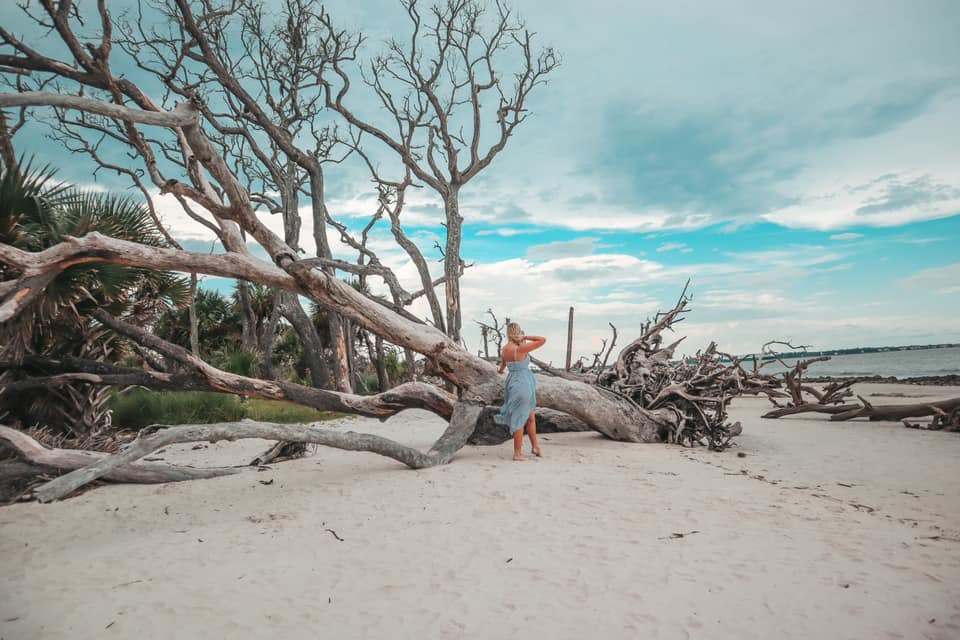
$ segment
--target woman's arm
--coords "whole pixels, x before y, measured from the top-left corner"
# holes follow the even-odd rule
[[[518,352],[525,354],[539,348],[545,344],[546,340],[544,337],[527,335],[523,337],[524,343],[518,346]]]

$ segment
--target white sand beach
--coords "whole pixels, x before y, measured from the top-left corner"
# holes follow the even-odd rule
[[[960,637],[960,434],[908,430],[897,423],[830,423],[824,415],[761,420],[767,400],[737,399],[731,413],[745,425],[738,446],[721,453],[663,445],[626,445],[589,433],[543,435],[544,459],[512,463],[510,445],[465,448],[448,466],[415,472],[377,455],[319,449],[308,457],[225,478],[159,486],[110,485],[52,505],[27,503],[0,508],[0,635],[3,640],[111,638],[450,638],[954,639]],[[343,421],[342,428],[386,434],[426,448],[445,425],[429,413],[409,411],[382,424],[371,420]],[[170,462],[218,465],[242,463],[266,447],[248,440],[193,450],[187,444],[158,454]],[[856,390],[878,404],[957,396],[960,388],[860,384]],[[870,395],[904,393],[908,399]]]

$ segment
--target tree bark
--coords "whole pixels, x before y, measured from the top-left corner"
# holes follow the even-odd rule
[[[22,432],[0,424],[0,440],[13,449],[29,463],[45,468],[71,472],[108,459],[110,454],[98,452],[69,449],[47,448]],[[161,483],[210,478],[239,473],[240,469],[231,467],[225,468],[196,468],[153,463],[114,465],[107,471],[97,476],[109,480],[134,483]]]
[[[324,355],[324,348],[316,327],[309,316],[303,308],[297,296],[288,292],[281,292],[282,306],[282,312],[285,319],[290,322],[300,338],[302,347],[302,353],[311,377],[313,387],[320,388],[330,388],[330,372]]]
[[[0,93],[0,107],[19,106],[49,106],[79,110],[121,120],[143,124],[174,128],[195,125],[199,122],[200,111],[190,102],[182,102],[170,111],[148,111],[105,102],[96,99],[43,91],[27,91],[16,93]]]
[[[436,466],[450,461],[455,453],[465,445],[479,417],[481,406],[475,403],[461,402],[454,407],[449,426],[427,453],[375,435],[327,429],[314,426],[269,424],[249,421],[203,425],[184,425],[166,428],[154,433],[144,433],[119,453],[104,457],[47,483],[37,489],[35,495],[40,502],[47,502],[64,498],[77,489],[97,479],[119,470],[163,447],[178,443],[206,441],[212,442],[254,438],[317,444],[348,450],[373,452],[396,460],[414,469]]]
[[[860,396],[861,404],[829,405],[806,403],[799,406],[785,407],[770,411],[763,415],[764,418],[776,418],[808,412],[831,414],[830,421],[844,421],[856,418],[864,417],[872,421],[899,421],[905,418],[930,416],[945,412],[949,412],[960,407],[960,397],[931,403],[921,403],[905,405],[873,405]]]
[[[446,328],[447,334],[455,344],[462,345],[462,315],[460,303],[460,277],[462,270],[462,259],[460,254],[463,219],[459,212],[459,185],[449,184],[444,195],[444,201],[446,224],[446,241],[444,255],[445,299],[447,314]]]
[[[376,369],[378,378],[378,387],[380,392],[386,391],[390,386],[390,382],[387,374],[385,352],[383,338],[378,335],[375,338],[375,344],[374,348],[375,354]]]
[[[61,264],[91,261],[106,261],[142,267],[197,271],[236,278],[242,273],[248,279],[299,292],[337,311],[392,343],[406,347],[425,355],[440,375],[460,388],[465,396],[491,403],[502,393],[502,382],[493,365],[467,352],[435,328],[414,322],[370,300],[340,280],[297,261],[284,262],[285,271],[251,257],[234,254],[209,255],[157,248],[109,239],[97,234],[89,234],[82,239],[69,239],[40,253],[30,253],[0,244],[0,260],[19,268],[41,273],[59,269]],[[647,411],[626,397],[585,384],[553,378],[543,380],[538,396],[540,405],[569,413],[612,439],[634,442],[654,442],[660,440],[659,431],[678,420],[672,411]],[[255,381],[250,390],[263,393],[264,381]],[[213,384],[219,384],[219,374],[215,374]]]
[[[251,301],[249,287],[246,281],[242,280],[238,280],[236,284],[240,309],[241,323],[241,349],[246,352],[253,354],[257,353],[256,326],[256,318]]]
[[[199,329],[198,318],[196,310],[196,298],[198,279],[196,273],[190,273],[190,299],[188,308],[189,336],[191,352],[196,356],[200,358],[199,333]]]

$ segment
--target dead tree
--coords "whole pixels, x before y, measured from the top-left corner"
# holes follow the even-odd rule
[[[71,379],[102,385],[141,385],[161,389],[213,389],[222,392],[285,400],[324,409],[384,417],[413,406],[428,409],[449,420],[449,427],[428,452],[418,452],[386,439],[360,434],[344,438],[317,429],[246,423],[147,434],[120,454],[64,476],[42,495],[54,499],[107,472],[131,464],[159,442],[260,437],[377,452],[414,467],[446,463],[473,436],[485,407],[497,405],[502,400],[503,381],[492,364],[469,353],[447,333],[346,284],[331,272],[330,257],[304,258],[285,239],[272,232],[258,217],[256,202],[224,152],[207,133],[228,125],[202,96],[192,93],[171,109],[110,69],[112,23],[104,5],[100,5],[102,36],[98,44],[83,45],[71,29],[72,3],[43,0],[40,6],[73,56],[65,61],[47,57],[0,28],[4,48],[0,65],[51,77],[78,87],[74,94],[39,91],[0,94],[0,107],[57,107],[121,121],[146,162],[146,170],[163,188],[208,211],[231,251],[213,255],[143,245],[91,233],[35,253],[0,243],[5,280],[0,283],[0,322],[17,314],[66,268],[91,261],[225,277],[253,282],[309,299],[392,344],[423,355],[433,370],[456,390],[455,395],[422,383],[409,383],[369,397],[235,375],[210,366],[189,351],[158,339],[154,334],[101,310],[95,316],[102,325],[149,350],[181,363],[183,374],[115,368],[86,371],[84,361],[60,362],[61,372],[43,379],[23,380],[17,384],[52,384]],[[683,295],[675,308],[650,320],[641,337],[622,350],[612,371],[588,378],[573,376],[543,377],[538,386],[538,405],[573,417],[609,438],[625,442],[703,442],[723,447],[740,427],[725,425],[725,410],[738,385],[711,347],[695,364],[670,363],[678,341],[664,348],[662,334],[680,320],[688,299]],[[176,22],[183,61],[202,63],[243,110],[239,117],[257,123],[264,134],[307,173],[312,195],[323,186],[316,160],[274,122],[259,100],[230,76],[212,38],[206,29],[225,16],[219,12],[195,16],[186,0],[176,0]],[[522,98],[556,62],[550,56],[522,78],[520,98],[501,103],[501,143],[482,157],[474,143],[468,170],[458,167],[452,146],[446,150],[448,165],[463,181],[487,165],[523,117]],[[183,181],[165,176],[155,163],[158,145],[139,128],[169,132],[185,156]],[[347,51],[321,49],[321,63],[344,62]],[[257,258],[245,246],[249,238],[260,244],[268,259]],[[517,38],[529,55],[529,33],[509,30],[504,34]],[[337,107],[347,89],[325,94]],[[429,163],[445,150],[435,145],[425,157]],[[430,106],[437,119],[447,111]],[[323,198],[314,198],[311,206],[322,208]]]

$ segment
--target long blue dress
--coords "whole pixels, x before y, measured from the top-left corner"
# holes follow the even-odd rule
[[[499,413],[495,415],[495,422],[508,426],[512,435],[525,426],[531,412],[536,408],[536,382],[533,374],[529,367],[530,358],[528,353],[524,360],[506,363],[509,373],[506,381],[504,403]]]

